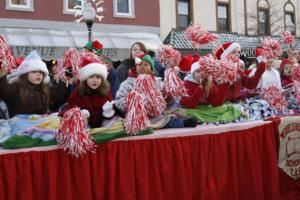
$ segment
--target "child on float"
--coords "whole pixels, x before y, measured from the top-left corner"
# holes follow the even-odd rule
[[[274,61],[274,59],[272,58],[262,58],[260,55],[257,59],[259,63],[260,62],[264,59],[266,59],[265,68],[265,70],[258,82],[257,89],[262,90],[267,87],[272,85],[278,87],[281,91],[282,89],[282,87],[280,75],[278,70],[277,70],[273,67]],[[249,75],[250,79],[254,77],[258,70],[256,67],[255,69],[253,69]]]
[[[180,102],[185,109],[185,113],[189,116],[193,116],[197,118],[199,122],[210,123],[216,123],[220,122],[224,123],[233,121],[239,118],[241,114],[241,111],[230,104],[224,105],[228,92],[230,86],[227,82],[219,85],[216,84],[211,76],[204,75],[201,71],[201,67],[199,62],[195,62],[191,68],[191,72],[184,80],[184,84],[189,96],[182,98]]]
[[[32,51],[20,64],[16,70],[10,75],[10,79],[8,81],[8,75],[6,70],[0,68],[0,97],[6,104],[10,118],[18,114],[48,114],[50,106],[66,96],[68,92],[64,84],[59,84],[54,87],[49,87],[50,78],[49,77],[49,73],[46,64],[42,61],[40,57],[36,51]]]
[[[113,104],[109,101],[112,101],[112,98],[108,81],[106,80],[108,75],[107,68],[104,64],[100,63],[98,60],[88,59],[83,59],[82,63],[79,70],[79,78],[80,82],[78,86],[74,91],[69,98],[67,102],[68,107],[61,115],[68,110],[75,107],[79,107],[83,111],[85,115],[88,119],[88,123],[92,128],[101,127],[104,119],[113,117],[114,113]]]
[[[281,64],[280,67],[280,73],[282,85],[284,88],[289,87],[291,87],[293,82],[292,79],[292,72],[294,65],[294,64],[291,60],[287,59],[284,59]]]
[[[126,100],[127,95],[133,90],[135,83],[137,77],[142,74],[146,74],[154,76],[154,62],[150,56],[146,55],[141,58],[141,63],[137,64],[136,67],[130,70],[128,78],[123,82],[122,82],[118,91],[117,92],[116,97],[115,104],[121,111],[125,112]],[[198,123],[196,119],[192,117],[184,119],[170,116],[164,112],[161,115],[150,119],[151,124],[155,126],[157,128],[176,128],[191,127],[195,127]],[[162,84],[161,78],[155,77],[156,84],[156,88],[160,91],[162,92],[163,82]],[[167,104],[173,100],[172,98],[167,98],[166,100]]]
[[[249,95],[245,95],[243,91],[245,88],[248,89],[253,89],[257,88],[257,86],[263,73],[265,72],[265,64],[263,60],[259,60],[256,69],[251,71],[252,75],[250,78],[248,72],[241,68],[242,64],[239,64],[238,69],[238,75],[234,83],[229,87],[228,94],[226,100],[229,101],[234,101],[245,98]],[[229,56],[231,55],[239,57],[240,56],[241,46],[237,43],[236,43],[229,42],[222,45],[217,49],[215,54],[216,54],[217,59],[225,59]]]
[[[204,105],[208,105],[209,104],[215,107],[223,104],[227,96],[226,96],[228,92],[229,84],[224,84],[217,86],[213,81],[211,76],[204,75],[201,71],[201,67],[199,62],[195,62],[192,66],[191,69],[190,74],[185,77],[184,82],[185,87],[187,90],[189,96],[183,97],[181,98],[180,102],[183,107],[188,108],[195,108],[200,104]]]

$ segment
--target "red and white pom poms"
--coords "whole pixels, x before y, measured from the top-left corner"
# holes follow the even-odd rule
[[[74,48],[68,48],[58,62],[56,66],[54,66],[53,70],[55,75],[55,79],[58,80],[64,80],[68,81],[66,82],[67,86],[71,81],[73,77],[77,77],[78,79],[78,72],[79,68],[78,68],[80,60],[79,52]],[[72,72],[72,76],[67,76],[66,73],[67,70],[71,70]]]
[[[295,97],[298,103],[299,106],[300,104],[300,82],[298,81],[293,81],[293,86],[295,94]]]
[[[238,73],[236,63],[231,62],[226,59],[222,60],[217,60],[210,54],[208,55],[200,58],[199,62],[201,67],[201,72],[205,74],[207,76],[212,76],[212,78],[216,83],[218,85],[226,83],[233,84],[237,77]]]
[[[169,68],[164,71],[165,77],[163,83],[164,83],[164,87],[163,91],[165,91],[165,95],[167,96],[170,95],[173,97],[181,97],[188,96],[187,90],[184,85],[184,82],[181,80],[176,71],[174,68]]]
[[[291,76],[293,81],[297,81],[300,82],[300,65],[299,64],[295,64],[297,65],[294,65],[294,67],[292,71],[292,75]]]
[[[292,32],[285,30],[287,31],[283,31],[281,34],[281,38],[284,44],[287,45],[293,45],[295,42],[295,37],[290,33]]]
[[[169,67],[173,68],[179,64],[181,60],[181,53],[173,48],[171,45],[162,45],[158,48],[157,53],[158,51],[158,58],[162,64],[163,64],[167,67]]]
[[[125,130],[127,134],[131,135],[135,135],[142,131],[146,130],[148,126],[150,123],[145,109],[144,106],[143,98],[141,94],[135,90],[133,90],[127,95],[126,100],[126,113],[124,121]]]
[[[262,92],[262,98],[268,102],[270,106],[274,107],[274,108],[280,112],[282,112],[286,110],[287,109],[287,105],[281,92],[279,88],[278,87],[273,85],[274,86],[269,86],[263,89]]]
[[[142,94],[146,111],[147,112],[147,116],[151,117],[155,117],[159,115],[165,110],[166,106],[166,102],[160,91],[157,89],[156,84],[155,78],[153,76],[145,74],[141,74],[143,75],[139,75],[137,79],[136,78],[135,87],[134,85],[135,90]]]
[[[95,145],[90,136],[88,133],[86,126],[87,126],[87,120],[84,116],[84,115],[79,108],[73,108],[65,113],[60,123],[58,131],[56,135],[56,139],[60,147],[61,147],[70,154],[76,157],[79,157],[87,152],[87,151],[94,152]]]
[[[281,47],[279,41],[275,39],[270,37],[267,37],[262,41],[261,45],[264,50],[263,56],[267,58],[271,58],[274,59],[280,56],[281,56]]]
[[[5,70],[9,73],[13,71],[13,70],[17,68],[16,61],[13,55],[12,56],[11,49],[9,47],[8,43],[5,38],[1,35],[0,36],[0,68],[6,69]]]
[[[215,34],[206,31],[199,25],[191,25],[185,30],[185,34],[186,38],[192,42],[193,47],[197,47],[197,48],[201,46],[202,45],[212,42],[220,38]]]

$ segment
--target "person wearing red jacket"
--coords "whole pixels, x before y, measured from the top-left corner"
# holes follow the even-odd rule
[[[256,89],[259,82],[262,76],[265,71],[266,65],[261,56],[258,60],[257,70],[255,72],[253,76],[249,77],[247,72],[241,68],[239,69],[238,70],[238,76],[236,80],[229,88],[228,94],[226,100],[231,101],[235,101],[241,99],[242,99],[242,92],[241,92],[243,88],[252,89]],[[229,55],[238,56],[239,58],[241,49],[240,44],[236,43],[229,42],[222,45],[216,50],[215,54],[217,59],[226,59]]]
[[[192,65],[191,70],[191,74],[186,77],[185,76],[184,82],[185,88],[186,88],[189,95],[190,96],[184,97],[182,98],[180,102],[183,107],[194,109],[192,108],[196,108],[199,104],[206,105],[210,104],[211,105],[215,107],[223,105],[226,99],[229,87],[229,84],[225,84],[217,85],[213,81],[211,76],[205,77],[201,72],[201,67],[199,63],[200,62],[196,62]]]
[[[105,118],[109,118],[113,116],[114,112],[111,101],[112,101],[112,97],[110,92],[109,85],[106,79],[108,75],[107,71],[107,67],[103,64],[99,63],[99,61],[90,59],[84,59],[82,63],[82,67],[79,71],[79,77],[80,83],[78,87],[74,91],[67,101],[68,107],[62,114],[68,110],[75,107],[79,107],[88,119],[88,123],[92,128],[101,127],[102,123]]]

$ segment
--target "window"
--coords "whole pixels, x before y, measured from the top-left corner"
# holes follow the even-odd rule
[[[285,29],[289,31],[293,34],[295,34],[295,17],[294,13],[285,13]]]
[[[135,16],[134,9],[134,0],[114,0],[114,17],[132,18],[136,17]]]
[[[258,34],[262,35],[266,35],[270,34],[269,27],[270,27],[269,22],[269,15],[268,10],[264,9],[259,9],[258,12]]]
[[[83,1],[80,0],[64,0],[64,9],[63,13],[66,14],[72,14],[72,15],[79,10],[80,10],[79,6],[81,6],[81,2]],[[79,7],[76,7],[77,6]]]
[[[177,27],[180,28],[185,28],[189,26],[191,22],[191,5],[189,0],[178,0],[177,9]]]
[[[228,4],[218,4],[217,7],[217,30],[220,32],[230,32],[229,13],[229,8]]]
[[[6,0],[6,8],[7,10],[11,10],[28,11],[32,11],[30,12],[34,11],[33,0]]]
[[[258,0],[257,3],[257,34],[262,35],[268,35],[271,33],[270,29],[270,4],[268,0]]]
[[[284,8],[284,20],[285,30],[287,30],[291,32],[291,33],[295,35],[296,34],[295,17],[295,6],[289,1],[285,3]]]

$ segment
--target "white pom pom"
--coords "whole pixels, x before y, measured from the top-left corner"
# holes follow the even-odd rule
[[[88,110],[84,109],[81,110],[81,111],[85,118],[88,119],[90,116],[90,112]]]
[[[136,59],[135,57],[135,64],[137,64],[137,65],[141,63],[142,62],[141,58],[137,57]]]

